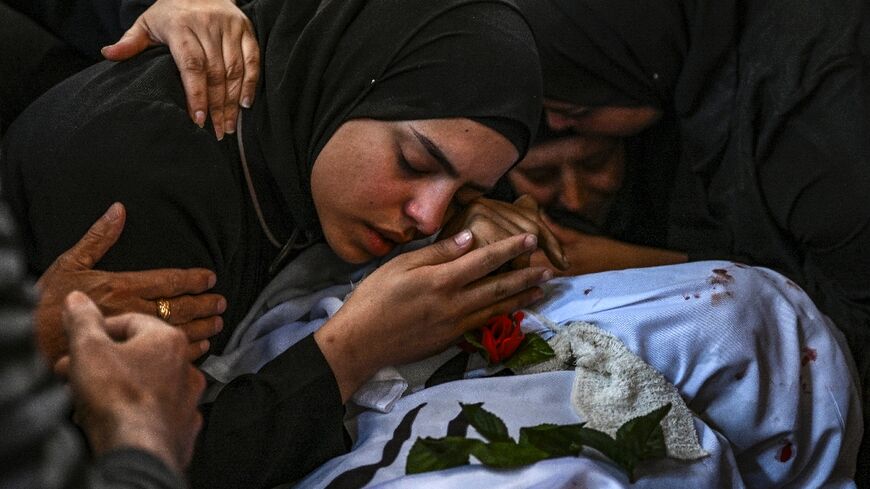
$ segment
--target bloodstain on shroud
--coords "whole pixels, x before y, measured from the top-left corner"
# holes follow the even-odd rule
[[[726,269],[712,269],[713,274],[709,279],[709,283],[714,287],[714,292],[711,296],[711,305],[716,306],[728,299],[733,298],[732,292],[726,289],[728,288],[726,287],[734,282],[734,278]],[[717,286],[721,286],[727,290],[721,291],[715,291]]]
[[[728,271],[724,269],[713,269],[713,276],[711,276],[709,280],[712,285],[726,285],[732,283],[734,280],[734,276],[730,275]]]
[[[783,463],[788,462],[792,458],[794,454],[794,450],[792,442],[789,440],[785,440],[783,445],[778,452],[776,456],[777,461]]]
[[[808,373],[805,371],[810,363],[814,363],[817,359],[817,352],[814,348],[808,347],[803,347],[801,350],[801,372],[799,377],[801,392],[805,394],[811,394],[812,390],[810,382],[807,377]]]

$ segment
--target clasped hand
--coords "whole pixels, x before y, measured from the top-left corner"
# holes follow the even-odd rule
[[[93,225],[79,242],[56,259],[37,282],[40,298],[35,314],[37,338],[41,350],[52,362],[67,351],[67,340],[63,330],[61,318],[64,298],[73,290],[80,290],[96,302],[102,312],[107,315],[135,312],[157,315],[157,299],[169,299],[171,306],[170,322],[184,332],[189,340],[188,357],[192,359],[201,356],[209,347],[208,339],[222,329],[223,323],[219,315],[226,309],[226,300],[218,294],[204,293],[215,285],[216,278],[213,272],[205,269],[162,269],[134,272],[106,272],[93,268],[118,239],[123,229],[126,215],[123,205],[116,203]]]
[[[334,373],[343,399],[347,399],[380,368],[416,361],[446,348],[465,332],[484,324],[489,317],[525,307],[540,299],[543,293],[538,285],[552,277],[552,272],[542,267],[525,268],[492,274],[504,264],[536,249],[539,238],[532,234],[523,233],[474,249],[474,235],[468,229],[419,250],[400,255],[378,269],[365,279],[335,316],[315,334],[315,339]]]

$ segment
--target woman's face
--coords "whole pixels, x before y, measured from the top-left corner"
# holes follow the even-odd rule
[[[599,226],[604,225],[614,198],[623,185],[625,170],[625,156],[623,140],[618,138],[576,135],[572,134],[543,141],[533,146],[525,157],[509,174],[511,183],[518,193],[531,195],[542,207],[560,209],[576,214]]]
[[[607,106],[597,107],[587,107],[567,102],[545,99],[544,104],[547,124],[554,131],[571,131],[577,134],[618,137],[625,137],[637,134],[654,124],[661,117],[661,111],[655,108],[646,106],[628,107]]]
[[[329,140],[316,159],[311,176],[312,195],[325,238],[332,249],[345,261],[358,264],[389,253],[398,244],[435,233],[441,227],[452,204],[464,204],[484,194],[518,159],[517,149],[504,136],[484,125],[467,119],[442,119],[407,121],[380,121],[368,119],[356,119],[344,123]]]

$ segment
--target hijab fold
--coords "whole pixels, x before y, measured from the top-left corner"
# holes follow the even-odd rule
[[[503,0],[262,0],[245,6],[257,33],[264,64],[256,102],[249,115],[258,129],[255,135],[244,131],[246,154],[261,155],[282,196],[295,225],[307,233],[320,229],[310,192],[310,171],[319,152],[342,122],[354,118],[403,120],[470,117],[499,131],[524,154],[540,119],[541,91],[540,67],[532,33],[515,6]]]
[[[652,106],[685,117],[697,111],[710,79],[730,55],[736,40],[737,0],[516,0],[533,29],[541,55],[546,97],[586,106]]]

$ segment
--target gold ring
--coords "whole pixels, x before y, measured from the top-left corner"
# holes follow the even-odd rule
[[[170,301],[167,299],[158,299],[156,305],[157,303],[157,315],[164,321],[168,322],[171,316],[171,312]]]

